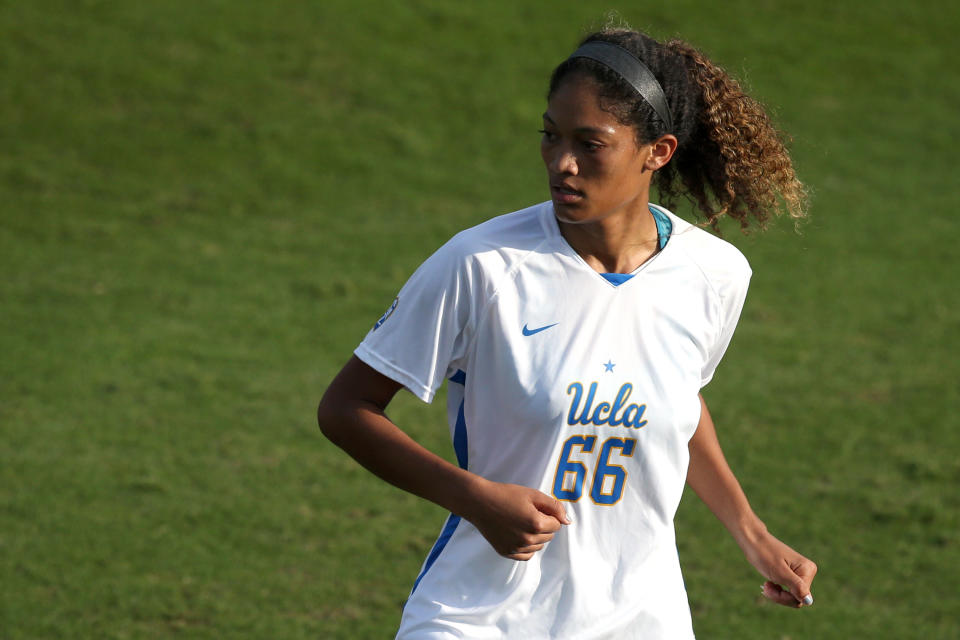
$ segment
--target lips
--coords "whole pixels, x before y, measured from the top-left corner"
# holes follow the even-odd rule
[[[564,182],[552,182],[550,185],[551,195],[556,202],[565,203],[571,203],[576,202],[584,198],[585,194],[581,191],[574,188],[570,185]]]

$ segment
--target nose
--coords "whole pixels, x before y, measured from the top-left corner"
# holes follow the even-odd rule
[[[548,168],[552,173],[572,175],[577,175],[578,171],[578,165],[576,155],[568,148],[558,148],[553,150],[548,160]]]

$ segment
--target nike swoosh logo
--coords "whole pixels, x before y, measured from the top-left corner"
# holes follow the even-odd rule
[[[530,336],[555,326],[560,323],[556,323],[548,325],[539,328],[533,329],[528,329],[527,325],[525,324],[522,330],[523,336]]]

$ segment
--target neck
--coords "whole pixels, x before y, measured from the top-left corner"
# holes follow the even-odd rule
[[[648,207],[648,202],[644,199],[642,205],[616,212],[595,221],[576,223],[558,220],[560,231],[565,239],[590,267],[601,273],[631,273],[657,253],[659,246],[656,222]]]

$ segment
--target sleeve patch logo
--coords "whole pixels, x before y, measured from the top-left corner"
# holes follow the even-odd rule
[[[393,313],[398,306],[399,298],[397,297],[388,309],[379,320],[378,320],[373,328],[373,331],[376,331]]]

